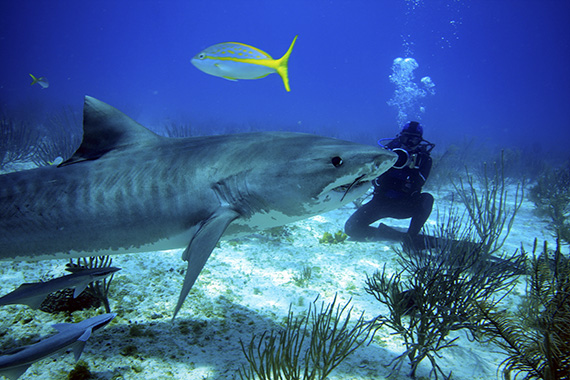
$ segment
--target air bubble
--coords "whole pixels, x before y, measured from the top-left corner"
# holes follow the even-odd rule
[[[425,113],[425,107],[419,103],[421,99],[428,95],[435,95],[435,84],[428,75],[420,79],[420,84],[416,83],[413,71],[420,67],[416,60],[410,57],[404,58],[397,57],[393,62],[392,73],[389,77],[390,80],[396,87],[393,98],[388,101],[388,105],[396,107],[398,111],[397,121],[399,126],[403,125],[407,120],[419,120],[421,114]]]

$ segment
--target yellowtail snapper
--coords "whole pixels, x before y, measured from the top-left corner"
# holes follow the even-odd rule
[[[288,60],[297,38],[296,35],[287,51],[280,59],[274,59],[267,53],[252,46],[236,42],[228,42],[216,44],[205,49],[192,58],[191,63],[205,73],[234,81],[241,79],[259,79],[276,72],[281,76],[286,90],[290,91],[288,75]]]
[[[38,84],[44,89],[49,87],[49,83],[47,79],[48,78],[42,77],[36,78],[35,76],[30,73],[29,75],[30,75],[33,80],[31,84],[32,86],[37,83]]]

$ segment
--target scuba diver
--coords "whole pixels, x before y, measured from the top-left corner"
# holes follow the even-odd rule
[[[434,201],[433,195],[421,191],[430,173],[432,162],[430,154],[435,145],[423,139],[423,128],[417,121],[411,121],[404,125],[401,131],[395,138],[380,139],[377,144],[398,154],[398,158],[393,167],[372,181],[374,186],[373,199],[359,208],[347,221],[345,225],[345,231],[353,240],[366,241],[384,240],[390,237],[390,231],[395,231],[382,223],[376,228],[369,225],[380,219],[388,217],[398,219],[412,218],[406,235],[413,239],[417,236],[431,213]],[[385,145],[381,142],[391,140]]]

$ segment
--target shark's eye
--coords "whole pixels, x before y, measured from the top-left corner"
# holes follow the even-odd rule
[[[198,56],[199,59],[205,59],[206,55],[204,53],[200,53]]]
[[[332,158],[331,162],[333,165],[334,166],[338,168],[339,167],[343,164],[343,161],[341,157],[337,156],[336,156]]]

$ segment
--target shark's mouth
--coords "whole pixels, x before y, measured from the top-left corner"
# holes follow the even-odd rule
[[[335,191],[344,193],[340,201],[342,202],[351,189],[360,187],[362,185],[368,182],[368,180],[363,181],[364,176],[366,175],[362,175],[358,177],[352,182],[352,183],[339,186],[333,189]]]

